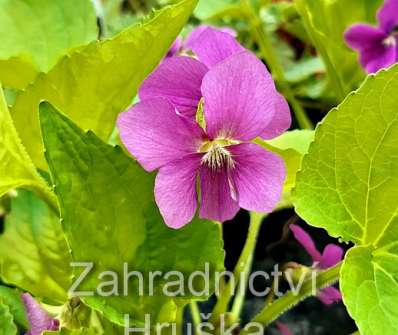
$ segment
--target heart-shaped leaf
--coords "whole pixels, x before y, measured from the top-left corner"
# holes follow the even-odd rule
[[[79,291],[91,292],[92,296],[83,297],[84,302],[93,308],[100,311],[113,322],[124,325],[124,315],[131,315],[131,324],[143,322],[146,314],[150,314],[153,321],[173,321],[178,310],[191,300],[201,300],[207,298],[214,288],[213,276],[215,271],[222,271],[224,254],[220,226],[215,223],[196,219],[192,223],[180,230],[169,229],[165,224],[154,201],[153,191],[155,175],[146,173],[142,168],[119,148],[105,144],[91,132],[85,133],[47,103],[41,105],[41,120],[47,159],[55,183],[56,191],[60,201],[63,225],[75,262],[88,262],[94,265],[91,273],[79,288]],[[177,284],[174,296],[164,292],[170,280],[178,281],[183,287]],[[117,285],[108,284],[109,297],[105,296],[99,288],[104,281],[115,283],[115,277],[118,281]],[[126,269],[140,273],[143,277],[125,281]],[[191,276],[198,271],[207,274],[209,279]],[[175,272],[169,280],[165,275],[171,271]],[[153,282],[150,278],[155,273],[159,274]],[[77,273],[83,272],[78,268]]]

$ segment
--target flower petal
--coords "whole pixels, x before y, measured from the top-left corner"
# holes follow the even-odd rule
[[[194,217],[197,207],[198,202],[196,188],[196,179],[199,168],[202,155],[198,154],[193,154],[180,159],[164,166],[160,169],[155,182],[155,196],[156,202],[164,219],[167,226],[176,229],[180,228],[190,222]]]
[[[53,319],[29,293],[24,293],[22,296],[23,301],[26,309],[30,327],[28,334],[31,335],[41,335],[45,330],[51,331],[55,331],[59,329],[59,320]]]
[[[255,144],[249,143],[245,144],[241,144],[229,147],[228,149],[231,153],[235,164],[231,171],[231,178],[237,194],[238,204],[243,208],[248,210],[267,213],[272,211],[281,199],[282,190],[285,177],[285,168],[284,161],[278,156],[270,152]]]
[[[202,91],[204,99],[204,112],[207,128],[206,130],[209,136],[214,138],[221,136],[241,140],[250,140],[258,136],[262,133],[273,118],[275,113],[275,102],[278,94],[271,76],[262,62],[255,57],[251,52],[246,51],[232,56],[217,65],[208,72],[204,78],[202,85]]]
[[[317,249],[313,240],[310,235],[306,232],[300,226],[293,224],[292,223],[289,227],[290,229],[293,233],[295,238],[302,246],[312,258],[314,262],[320,262],[322,258],[321,254]]]
[[[230,56],[245,50],[236,40],[235,38],[228,33],[219,30],[211,27],[207,27],[202,31],[198,31],[191,35],[186,44],[186,47],[192,50],[199,60],[210,68],[229,57]]]
[[[277,94],[275,105],[275,113],[273,118],[267,126],[260,136],[264,139],[271,139],[276,137],[280,135],[284,132],[290,127],[291,123],[291,115],[289,106],[285,98],[281,94]]]
[[[331,286],[322,290],[318,293],[318,297],[321,301],[323,303],[326,305],[330,305],[336,302],[338,302],[342,300],[342,296],[340,291],[334,287],[332,286]]]
[[[377,18],[379,22],[380,25],[385,32],[389,34],[390,33],[398,26],[398,0],[385,0],[384,4],[380,9],[377,14]]]
[[[237,33],[233,28],[227,27],[218,27],[220,28],[216,28],[220,31],[228,34],[235,38],[239,35]]]
[[[359,50],[364,50],[376,47],[382,43],[382,42],[387,36],[383,31],[378,28],[365,24],[354,24],[349,28],[345,31],[344,35],[346,42],[352,49]]]
[[[208,70],[206,66],[200,62],[190,57],[182,56],[165,59],[158,67],[143,83],[140,88],[139,93],[140,99],[144,101],[156,97],[162,97],[168,99],[177,109],[183,115],[194,118],[196,113],[197,107],[202,95],[201,90],[202,79]]]
[[[277,327],[281,333],[281,335],[293,335],[293,334],[287,326],[280,322],[276,322]]]
[[[192,30],[192,31],[188,36],[185,42],[184,49],[192,49],[192,47],[195,42],[198,38],[206,29],[210,28],[230,35],[235,38],[237,35],[236,31],[231,28],[227,27],[218,28],[207,25],[201,25]]]
[[[211,169],[204,165],[201,166],[200,173],[201,203],[200,208],[200,217],[211,220],[222,222],[232,219],[236,215],[239,210],[239,206],[232,196],[232,191],[228,173],[226,169],[216,171]]]
[[[331,267],[335,265],[342,260],[343,256],[343,250],[340,246],[333,244],[328,244],[325,248],[323,252],[319,266],[322,269],[326,269]]]
[[[202,129],[194,122],[177,114],[174,107],[166,100],[162,98],[156,98],[144,101],[134,106],[127,111],[119,115],[117,125],[120,132],[121,140],[128,150],[139,162],[147,171],[151,171],[175,160],[179,159],[185,155],[195,153],[201,141],[203,134]]]
[[[397,61],[397,57],[398,49],[394,45],[388,46],[381,44],[379,46],[374,48],[365,50],[361,52],[360,58],[360,62],[365,69],[369,73],[374,73],[381,69],[390,67],[392,65]]]

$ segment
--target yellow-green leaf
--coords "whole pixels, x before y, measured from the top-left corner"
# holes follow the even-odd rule
[[[174,230],[166,226],[155,203],[154,196],[154,175],[146,172],[119,148],[108,145],[103,142],[91,132],[85,133],[64,116],[59,113],[47,103],[41,105],[41,118],[46,155],[55,184],[61,207],[63,227],[72,252],[73,259],[77,262],[93,262],[94,266],[90,275],[79,287],[79,291],[92,292],[92,296],[81,297],[85,303],[116,323],[124,326],[124,315],[130,314],[132,324],[144,322],[145,314],[150,314],[153,321],[168,322],[175,321],[177,310],[190,301],[207,299],[214,289],[214,272],[222,271],[224,254],[221,236],[221,226],[217,223],[196,219],[182,229]],[[123,283],[127,266],[127,272],[136,271],[142,275],[143,280],[132,279],[128,281],[126,291]],[[111,283],[105,290],[111,293],[106,298],[98,291],[102,282],[107,281],[115,282],[115,276],[120,284],[116,286]],[[164,290],[168,282],[173,280],[177,282],[176,295],[166,294]],[[208,274],[209,280],[204,281],[202,277],[190,277],[197,271]],[[177,271],[182,277],[173,277],[168,280],[164,275],[171,271]],[[156,272],[161,273],[151,285],[150,276]],[[79,275],[84,268],[78,268],[75,274]],[[108,270],[108,277],[100,276]],[[191,278],[193,290],[189,288]],[[180,282],[184,288],[180,290]]]
[[[21,142],[15,128],[7,107],[1,87],[0,88],[0,196],[1,196],[13,189],[20,187],[24,187],[33,189],[50,203],[55,209],[57,206],[57,201],[54,195],[43,179],[38,173]]]
[[[53,67],[61,55],[65,54],[67,50],[78,45],[83,45],[97,38],[98,32],[94,8],[90,0],[0,0],[0,79],[6,87],[11,88],[22,89],[34,79],[38,72],[46,72]]]
[[[398,271],[397,267],[398,255],[398,241],[382,248],[376,249],[370,246],[361,246],[355,247],[349,251],[345,258],[341,273],[341,287],[343,294],[344,302],[347,306],[350,315],[355,319],[361,334],[366,335],[394,335],[398,334]]]
[[[315,131],[315,139],[302,163],[302,170],[298,175],[294,198],[297,213],[310,224],[327,230],[330,235],[354,242],[356,246],[347,253],[341,272],[341,284],[344,301],[351,316],[355,319],[362,335],[395,335],[398,330],[398,269],[396,265],[398,261],[398,79],[398,64],[388,70],[382,71],[373,76],[369,76],[360,89],[347,97],[339,107],[331,111]]]
[[[166,7],[147,19],[143,24],[137,25],[122,32],[112,39],[92,43],[87,46],[76,49],[67,56],[63,57],[49,73],[40,75],[32,85],[28,86],[25,91],[18,95],[12,110],[12,114],[16,127],[27,150],[35,164],[42,169],[47,168],[44,158],[38,115],[38,106],[41,100],[47,100],[66,114],[83,129],[91,129],[102,139],[106,142],[114,129],[117,115],[127,107],[132,101],[140,84],[156,66],[168,50],[170,46],[188,19],[196,4],[196,0],[183,0],[174,5]]]
[[[17,333],[17,328],[14,322],[12,314],[11,314],[8,306],[2,303],[2,301],[0,298],[0,334],[9,335],[16,335]]]
[[[314,131],[310,130],[294,130],[292,131],[288,131],[276,138],[266,141],[259,139],[255,141],[266,149],[279,155],[284,159],[286,168],[286,178],[284,184],[282,200],[278,205],[278,208],[292,207],[291,192],[295,185],[297,173],[300,169],[303,156],[308,152],[308,148],[314,137]]]
[[[59,218],[44,202],[28,191],[20,190],[17,197],[12,199],[11,212],[6,218],[4,233],[0,235],[0,277],[5,282],[16,286],[37,296],[59,303],[64,303],[67,298],[67,293],[72,281],[72,273],[70,265],[71,258],[61,226]]]

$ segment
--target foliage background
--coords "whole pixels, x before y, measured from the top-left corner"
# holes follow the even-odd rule
[[[115,143],[119,142],[113,128],[116,115],[132,102],[139,84],[151,71],[166,51],[188,16],[182,9],[179,14],[164,12],[156,25],[151,26],[152,8],[160,8],[177,2],[168,0],[103,0],[103,7],[97,7],[97,13],[87,2],[71,1],[62,9],[62,16],[55,20],[51,15],[54,10],[47,1],[0,0],[0,77],[12,118],[2,113],[0,143],[12,151],[18,163],[2,164],[0,170],[6,185],[0,185],[0,191],[7,190],[9,180],[19,180],[14,186],[24,185],[34,190],[50,203],[54,202],[53,195],[46,182],[48,168],[40,138],[40,125],[37,113],[33,113],[42,99],[48,100],[58,109],[64,112],[83,129],[92,129],[101,139]],[[381,5],[381,0],[311,0],[281,1],[253,0],[248,2],[258,16],[243,11],[238,0],[201,0],[182,32],[185,37],[192,28],[202,23],[233,27],[238,33],[238,39],[267,63],[273,73],[278,86],[290,100],[293,109],[303,109],[309,117],[305,122],[297,112],[291,129],[301,128],[307,123],[316,124],[351,91],[358,88],[365,76],[357,61],[357,56],[343,44],[343,31],[356,21],[374,23],[376,10]],[[62,262],[62,259],[50,259],[37,248],[37,243],[58,255],[66,248],[61,241],[55,245],[35,240],[43,227],[30,226],[26,223],[43,214],[46,218],[46,224],[53,227],[56,220],[44,205],[29,193],[21,192],[26,202],[19,202],[6,195],[2,200],[0,223],[0,256],[3,281],[27,289],[46,298],[62,301],[64,293],[62,287],[68,287],[68,274],[61,275],[56,267],[46,275],[47,288],[18,282],[19,274],[14,268],[15,258],[25,259],[26,254],[38,256],[28,266],[42,276],[47,263]],[[292,261],[310,265],[310,259],[287,232],[286,224],[298,221],[314,238],[321,250],[327,243],[340,243],[322,229],[310,228],[289,205],[267,217],[260,232],[253,269],[270,269],[276,263]],[[342,303],[327,307],[322,305],[316,298],[309,298],[283,316],[281,320],[298,334],[325,334],[344,335],[354,332],[356,327]],[[249,221],[248,213],[241,211],[235,219],[222,225],[226,253],[226,268],[232,270],[242,249],[247,233]],[[261,308],[261,299],[249,296],[244,306],[243,321],[249,321]],[[293,186],[302,154],[290,148],[280,150],[295,163],[288,192]],[[131,30],[130,25],[141,22],[144,17],[149,18],[144,29],[137,29],[135,40],[130,38]],[[313,208],[302,206],[298,213],[312,223]],[[355,240],[325,225],[331,235],[343,237],[344,241]],[[46,28],[43,36],[43,29],[25,18],[38,15],[40,24]],[[14,209],[20,206],[25,215],[9,214],[12,201]],[[26,327],[26,318],[14,315],[17,324]],[[199,304],[204,311],[209,310],[214,301]],[[14,312],[4,307],[0,312],[7,317]],[[104,75],[110,77],[109,84],[99,85]],[[269,41],[261,39],[261,29],[267,33]],[[39,34],[47,43],[35,43]],[[17,132],[29,155],[21,148]],[[6,289],[1,296],[4,302],[9,293]],[[39,175],[29,158],[41,169]],[[58,191],[62,193],[62,176],[57,176],[61,185]],[[69,35],[65,36],[64,26],[70,27]],[[24,7],[24,3],[35,4],[28,10]],[[8,253],[16,245],[23,245],[22,251],[18,248]],[[272,326],[268,334],[279,334]],[[56,82],[63,82],[62,87],[53,88]],[[340,244],[347,250],[353,243]],[[82,134],[82,142],[89,143],[97,140],[86,140]],[[59,235],[55,229],[52,239]],[[93,42],[99,36],[102,42]],[[70,229],[71,241],[75,237]],[[97,85],[98,89],[86,90]],[[4,102],[0,108],[6,111]],[[13,224],[15,230],[7,230]],[[25,28],[20,35],[19,27]],[[186,313],[186,321],[191,317]]]

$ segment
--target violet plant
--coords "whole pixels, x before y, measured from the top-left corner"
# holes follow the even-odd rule
[[[384,4],[377,13],[378,27],[374,27],[367,24],[355,24],[348,29],[345,34],[345,38],[349,46],[354,49],[359,51],[360,55],[360,63],[368,73],[374,73],[383,68],[387,68],[398,61],[398,0],[388,0]]]
[[[396,335],[398,331],[398,228],[398,88],[398,0],[299,0],[287,1],[233,0],[229,1],[195,0],[161,1],[17,0],[0,2],[0,284],[0,335],[13,335],[118,335],[139,332],[150,334],[331,334]],[[249,226],[241,251],[235,242],[233,249],[239,257],[230,270],[230,228],[239,236],[245,223]],[[315,306],[315,310],[300,315],[297,306]],[[258,250],[267,251],[267,259],[258,260]],[[270,244],[264,243],[263,232],[274,239]],[[308,322],[313,312],[319,320]],[[277,260],[271,253],[279,249]]]

